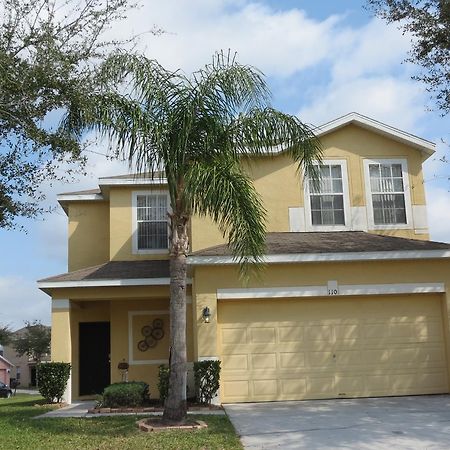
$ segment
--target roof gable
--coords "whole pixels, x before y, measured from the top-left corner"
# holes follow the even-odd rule
[[[432,142],[409,133],[383,123],[355,112],[351,112],[351,113],[333,120],[315,128],[314,131],[319,138],[335,131],[348,125],[353,124],[361,127],[409,146],[421,151],[428,157],[432,155],[435,151],[435,144]]]

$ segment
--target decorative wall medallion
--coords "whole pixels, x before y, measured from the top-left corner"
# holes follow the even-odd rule
[[[146,325],[141,328],[141,333],[144,339],[139,341],[137,345],[139,351],[144,352],[151,348],[155,347],[158,341],[164,337],[164,332],[163,327],[164,323],[162,319],[157,318],[153,320],[152,325]]]
[[[142,328],[141,332],[144,337],[150,336],[152,332],[153,329],[152,328],[150,325],[147,325]]]
[[[146,351],[149,348],[145,340],[141,340],[140,342],[139,340],[137,347],[138,345],[138,349],[142,352]]]

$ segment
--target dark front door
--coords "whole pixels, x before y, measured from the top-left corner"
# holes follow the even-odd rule
[[[84,395],[101,394],[104,388],[110,384],[110,322],[88,322],[79,324],[79,357],[80,391],[80,395]]]

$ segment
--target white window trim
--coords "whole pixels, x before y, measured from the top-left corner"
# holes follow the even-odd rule
[[[349,188],[348,181],[347,160],[338,159],[323,159],[320,164],[325,165],[340,165],[342,174],[343,192],[344,214],[344,219],[345,225],[313,225],[312,222],[310,198],[309,181],[308,177],[305,177],[304,182],[304,200],[306,221],[305,223],[306,231],[347,231],[352,230],[352,226],[351,213],[349,201]],[[319,161],[313,164],[319,165]]]
[[[169,191],[165,190],[140,190],[138,191],[133,191],[132,194],[132,236],[132,253],[137,255],[142,254],[168,254],[170,248],[164,249],[139,249],[138,247],[137,206],[137,195],[166,195],[167,197],[168,212],[171,212]],[[168,220],[167,222],[168,232],[168,237],[170,234],[170,225]]]
[[[364,159],[364,182],[366,194],[366,204],[369,230],[403,229],[413,229],[412,220],[412,213],[409,180],[409,173],[406,159]],[[388,224],[376,225],[374,222],[374,218],[371,187],[370,184],[369,164],[400,164],[402,168],[402,173],[404,188],[405,211],[406,217],[406,224]]]

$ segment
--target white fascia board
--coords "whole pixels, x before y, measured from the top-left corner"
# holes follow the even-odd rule
[[[99,178],[99,186],[112,186],[133,185],[167,185],[167,178],[135,178],[131,177],[129,178],[120,179],[112,178]]]
[[[39,289],[69,288],[99,287],[141,286],[170,285],[170,278],[145,278],[143,279],[125,279],[103,280],[93,280],[71,281],[43,281],[37,283]],[[192,284],[192,281],[189,277],[186,281],[188,284]]]
[[[441,258],[450,258],[450,250],[407,250],[403,251],[358,252],[336,253],[292,254],[266,255],[261,259],[265,263],[273,264],[282,263],[322,262],[334,262],[392,260],[424,259]],[[230,256],[188,256],[188,264],[193,265],[225,265],[238,264],[238,260]]]
[[[66,201],[100,201],[104,200],[104,198],[102,194],[61,194],[57,195],[57,202]]]
[[[320,137],[340,128],[351,123],[357,123],[359,125],[407,144],[427,153],[425,154],[432,155],[435,151],[435,143],[411,134],[357,113],[353,112],[317,127],[314,131],[318,137]]]
[[[398,283],[396,284],[347,285],[339,285],[337,292],[330,296],[327,286],[274,287],[270,288],[254,288],[220,289],[217,290],[217,300],[256,299],[287,298],[300,297],[323,297],[377,295],[410,294],[419,294],[442,293],[446,292],[444,283]]]
[[[0,355],[0,360],[4,361],[4,362],[12,367],[15,367],[15,365],[7,359],[4,356]]]

